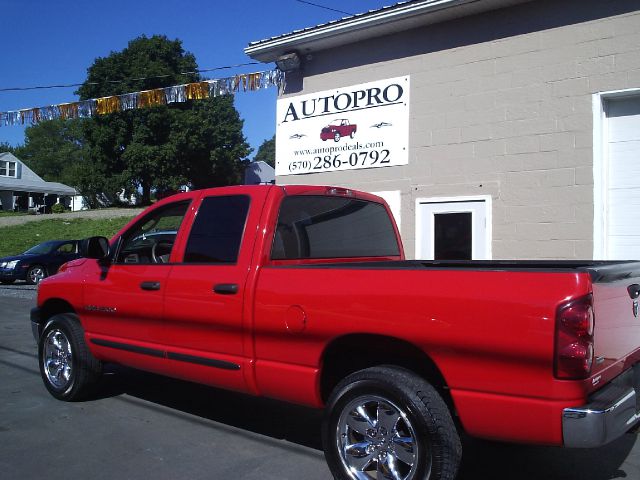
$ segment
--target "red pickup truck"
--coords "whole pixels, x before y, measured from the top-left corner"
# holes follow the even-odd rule
[[[102,364],[113,362],[174,377],[324,409],[326,413],[322,434],[326,457],[333,474],[340,479],[394,478],[406,480],[455,478],[461,456],[460,433],[496,440],[575,447],[596,447],[611,441],[635,426],[640,416],[640,319],[638,313],[640,262],[550,261],[406,261],[397,229],[385,201],[372,195],[336,187],[258,186],[220,188],[177,194],[155,204],[123,228],[110,242],[99,236],[84,241],[84,257],[65,264],[60,273],[41,282],[31,322],[39,347],[39,364],[45,386],[55,398],[71,401],[86,397],[101,376]]]
[[[321,140],[325,141],[331,139],[338,143],[341,137],[348,137],[353,138],[357,130],[357,124],[352,124],[346,119],[335,119],[330,124],[323,128],[322,128],[320,136]]]

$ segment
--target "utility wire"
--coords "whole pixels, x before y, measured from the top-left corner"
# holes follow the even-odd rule
[[[300,3],[306,4],[320,8],[343,14],[352,16],[356,14],[353,13],[344,11],[318,4],[304,0],[295,0]]]
[[[64,88],[69,88],[81,86],[85,84],[90,85],[98,85],[102,83],[111,83],[109,84],[123,83],[126,81],[139,81],[143,80],[169,77],[174,75],[166,74],[168,75],[161,75],[119,80],[107,80],[103,82],[89,82],[65,84],[53,85],[42,85],[26,87],[10,87],[0,88],[0,92],[23,91]],[[248,63],[219,67],[202,69],[198,69],[194,71],[186,72],[181,72],[177,75],[185,75],[222,70],[261,64],[261,62],[248,62]],[[336,9],[304,0],[294,0],[300,3],[309,5],[339,13],[352,16],[356,14]]]
[[[66,88],[81,86],[86,83],[74,83],[72,84],[49,85],[43,86],[19,87],[14,87],[0,88],[0,92],[17,91],[23,91],[43,89]],[[219,67],[200,69],[194,71],[177,73],[177,75],[185,75],[222,70],[260,64],[263,62],[248,62],[248,63]],[[107,80],[103,82],[85,82],[89,85],[98,85],[102,83],[109,83],[113,84],[118,83],[123,83],[126,81],[138,81],[150,79],[163,78],[173,76],[173,74],[168,74],[164,75],[157,75],[153,76],[118,80]]]

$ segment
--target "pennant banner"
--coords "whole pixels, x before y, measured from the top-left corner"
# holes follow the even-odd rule
[[[276,86],[282,92],[285,86],[285,73],[276,69],[271,71],[242,74],[230,77],[168,87],[76,102],[14,111],[0,112],[0,126],[8,126],[29,124],[34,125],[42,121],[57,119],[65,119],[86,118],[115,112],[168,104],[185,102],[189,100],[199,100],[239,92],[253,91]]]

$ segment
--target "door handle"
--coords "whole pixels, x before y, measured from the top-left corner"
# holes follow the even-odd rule
[[[218,294],[225,295],[233,295],[237,293],[238,291],[238,285],[236,284],[217,284],[213,287],[213,291]]]
[[[148,290],[151,291],[156,290],[160,290],[161,284],[160,282],[156,281],[145,281],[140,284],[140,288],[144,290]]]

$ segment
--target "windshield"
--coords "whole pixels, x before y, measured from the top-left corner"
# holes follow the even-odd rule
[[[31,248],[24,252],[24,254],[45,254],[51,252],[56,245],[56,243],[54,242],[45,242],[43,243],[35,246]]]

